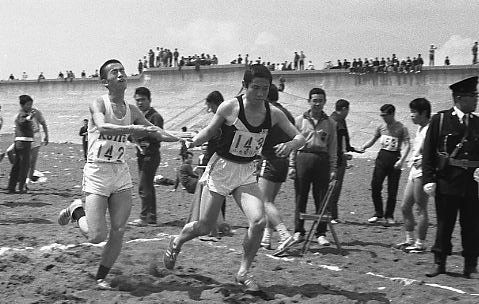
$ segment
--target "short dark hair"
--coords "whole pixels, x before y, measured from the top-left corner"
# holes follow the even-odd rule
[[[380,107],[380,111],[387,114],[391,114],[395,113],[395,109],[394,105],[390,104],[385,104]]]
[[[20,95],[19,98],[19,102],[21,106],[22,104],[22,106],[29,102],[33,102],[33,99],[28,95]]]
[[[350,103],[346,100],[344,99],[341,99],[337,100],[337,101],[335,105],[335,109],[336,111],[340,111],[346,108],[349,108]]]
[[[104,63],[102,65],[99,70],[100,78],[100,80],[108,78],[107,77],[107,72],[105,70],[108,65],[113,63],[117,63],[122,64],[119,60],[115,59],[111,59],[109,60],[108,60]]]
[[[275,84],[271,84],[269,90],[267,99],[271,102],[275,102],[278,101],[279,97],[278,90],[277,86]]]
[[[413,100],[412,100],[409,105],[410,109],[413,110],[417,111],[420,114],[426,113],[427,118],[430,118],[431,114],[431,103],[425,98],[417,98]]]
[[[244,82],[244,86],[247,88],[254,78],[263,78],[268,79],[270,84],[272,83],[272,75],[269,69],[265,66],[261,64],[254,64],[252,65],[247,67],[244,73],[243,82]]]
[[[135,95],[139,95],[147,97],[150,101],[151,99],[151,93],[149,89],[145,87],[139,87],[135,89]]]
[[[83,119],[84,122],[88,122],[89,120],[85,118],[86,119]]]
[[[214,91],[210,93],[209,93],[206,98],[206,102],[218,105],[222,103],[224,100],[223,96],[222,95],[219,91]]]
[[[320,88],[314,88],[309,91],[308,100],[310,100],[312,96],[312,95],[316,94],[320,94],[324,96],[326,99],[326,94],[324,90]]]

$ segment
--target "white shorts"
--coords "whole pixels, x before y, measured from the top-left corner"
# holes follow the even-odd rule
[[[133,186],[128,165],[125,163],[98,163],[86,163],[83,170],[83,191],[89,193],[100,195],[108,197],[112,194],[131,189]]]
[[[226,196],[232,193],[237,188],[241,186],[257,183],[257,180],[255,174],[255,166],[253,162],[243,163],[238,163],[227,160],[219,156],[215,153],[211,158],[199,182],[204,184],[210,191]]]

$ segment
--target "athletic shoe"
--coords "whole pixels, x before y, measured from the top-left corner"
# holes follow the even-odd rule
[[[394,225],[396,223],[394,219],[392,218],[386,218],[385,223],[386,221],[386,224],[390,225]]]
[[[171,238],[167,249],[164,253],[164,262],[165,268],[172,270],[174,268],[176,261],[177,258],[180,252],[180,251],[174,248],[174,238]]]
[[[402,242],[394,245],[392,247],[399,250],[404,250],[404,249],[413,245],[415,244],[413,242],[409,242],[405,241],[406,242]]]
[[[317,239],[318,244],[321,246],[330,246],[330,242],[327,240],[325,236],[319,236]]]
[[[293,237],[294,237],[295,242],[298,243],[302,242],[306,239],[305,238],[304,234],[300,232],[296,232]]]
[[[273,254],[273,256],[277,256],[280,255],[285,252],[292,246],[297,243],[295,242],[294,236],[290,236],[279,245],[276,250]]]
[[[331,222],[331,224],[336,224],[340,223],[340,220],[338,219],[333,219],[329,222]]]
[[[142,219],[136,219],[136,220],[128,222],[128,225],[140,227],[144,227],[148,225],[147,221],[146,221]]]
[[[239,285],[243,287],[245,292],[256,292],[260,291],[260,287],[259,286],[256,282],[251,274],[247,273],[243,275],[242,276],[238,275],[235,276],[235,282]]]
[[[61,210],[58,217],[58,223],[61,225],[66,225],[71,221],[73,221],[72,216],[74,210],[80,207],[83,207],[82,201],[80,199],[76,199],[66,208]]]
[[[368,219],[369,224],[370,223],[375,223],[381,220],[382,218],[380,217],[374,216]]]
[[[103,290],[113,290],[113,289],[109,283],[103,279],[97,279],[96,282],[96,289]]]
[[[425,252],[427,248],[426,247],[425,245],[421,245],[415,244],[404,248],[404,251],[410,253],[421,253]]]

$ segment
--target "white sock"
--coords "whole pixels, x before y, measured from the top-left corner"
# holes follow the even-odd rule
[[[268,228],[268,227],[264,229],[263,237],[261,243],[269,243],[271,242],[272,228]]]
[[[291,235],[284,223],[279,223],[275,228],[278,232],[280,237],[280,241],[282,242],[291,236]]]
[[[416,246],[418,247],[422,247],[424,246],[426,241],[424,240],[417,239],[415,243]]]
[[[412,231],[406,231],[406,242],[409,243],[413,243],[414,241],[414,232]]]

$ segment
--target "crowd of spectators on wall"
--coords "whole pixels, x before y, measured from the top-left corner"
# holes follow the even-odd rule
[[[180,56],[177,48],[175,48],[173,52],[169,49],[161,47],[157,47],[156,52],[152,49],[149,50],[148,54],[138,61],[137,70],[140,75],[145,69],[151,68],[172,67],[177,67],[180,69],[184,66],[193,66],[198,67],[202,65],[211,65],[218,64],[218,58],[214,54],[212,55],[203,53],[200,55],[196,54],[187,56]]]

